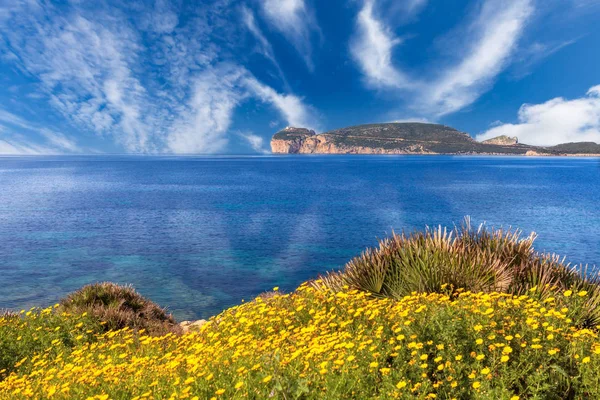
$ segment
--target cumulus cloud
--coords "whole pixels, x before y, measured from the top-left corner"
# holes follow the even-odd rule
[[[301,55],[310,71],[314,69],[314,65],[312,59],[312,52],[311,37],[314,31],[320,32],[312,12],[307,6],[304,0],[263,0],[262,5],[263,13],[268,22],[287,38]]]
[[[584,97],[570,100],[559,97],[540,104],[523,104],[518,113],[518,124],[503,124],[496,126],[477,136],[477,140],[484,140],[501,135],[517,136],[520,142],[533,145],[548,146],[562,143],[586,141],[600,143],[600,84],[589,89]]]

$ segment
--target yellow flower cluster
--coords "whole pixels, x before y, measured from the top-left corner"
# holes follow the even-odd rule
[[[554,299],[536,300],[533,295],[514,296],[498,293],[457,293],[454,297],[438,294],[414,294],[399,300],[377,299],[359,291],[323,292],[303,284],[296,292],[253,301],[230,309],[215,317],[199,331],[177,336],[150,337],[127,329],[100,334],[65,351],[53,352],[48,349],[20,362],[17,370],[0,382],[0,398],[99,399],[171,399],[316,398],[320,399],[361,398],[489,398],[512,399],[538,397],[561,390],[560,382],[566,382],[565,390],[578,391],[594,398],[599,394],[600,346],[595,330],[574,328],[568,308]],[[585,296],[565,293],[566,298],[580,300]],[[72,322],[75,338],[81,334]]]

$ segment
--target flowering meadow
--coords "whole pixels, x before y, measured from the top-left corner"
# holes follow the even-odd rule
[[[104,332],[86,315],[72,315],[53,308],[0,317],[0,363],[0,399],[266,399],[379,399],[395,398],[406,399],[523,399],[600,398],[600,343],[596,329],[577,328],[574,318],[589,299],[586,291],[561,291],[545,288],[543,297],[535,286],[522,296],[499,293],[473,293],[460,290],[434,294],[412,294],[399,299],[377,298],[365,292],[351,289],[335,292],[305,284],[292,293],[257,299],[229,309],[214,317],[198,331],[180,335],[172,333],[160,336],[149,336],[129,328]]]

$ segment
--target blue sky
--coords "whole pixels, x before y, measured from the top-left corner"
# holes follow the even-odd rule
[[[286,126],[303,126],[320,132],[355,124],[397,121],[426,121],[447,124],[481,139],[503,134],[516,135],[524,143],[547,145],[573,141],[600,141],[600,0],[478,0],[474,1],[390,0],[260,0],[168,1],[0,0],[0,154],[94,153],[267,153],[271,134]]]

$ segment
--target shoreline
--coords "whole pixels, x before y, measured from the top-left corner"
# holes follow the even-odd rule
[[[560,158],[568,157],[591,158],[600,158],[600,154],[587,153],[581,154],[543,154],[539,153],[535,154],[521,154],[499,153],[356,153],[352,152],[346,153],[286,153],[274,152],[270,155],[277,156],[346,156],[465,156],[469,157],[476,156],[511,157],[518,158],[531,158],[540,157],[549,158],[553,157]]]

